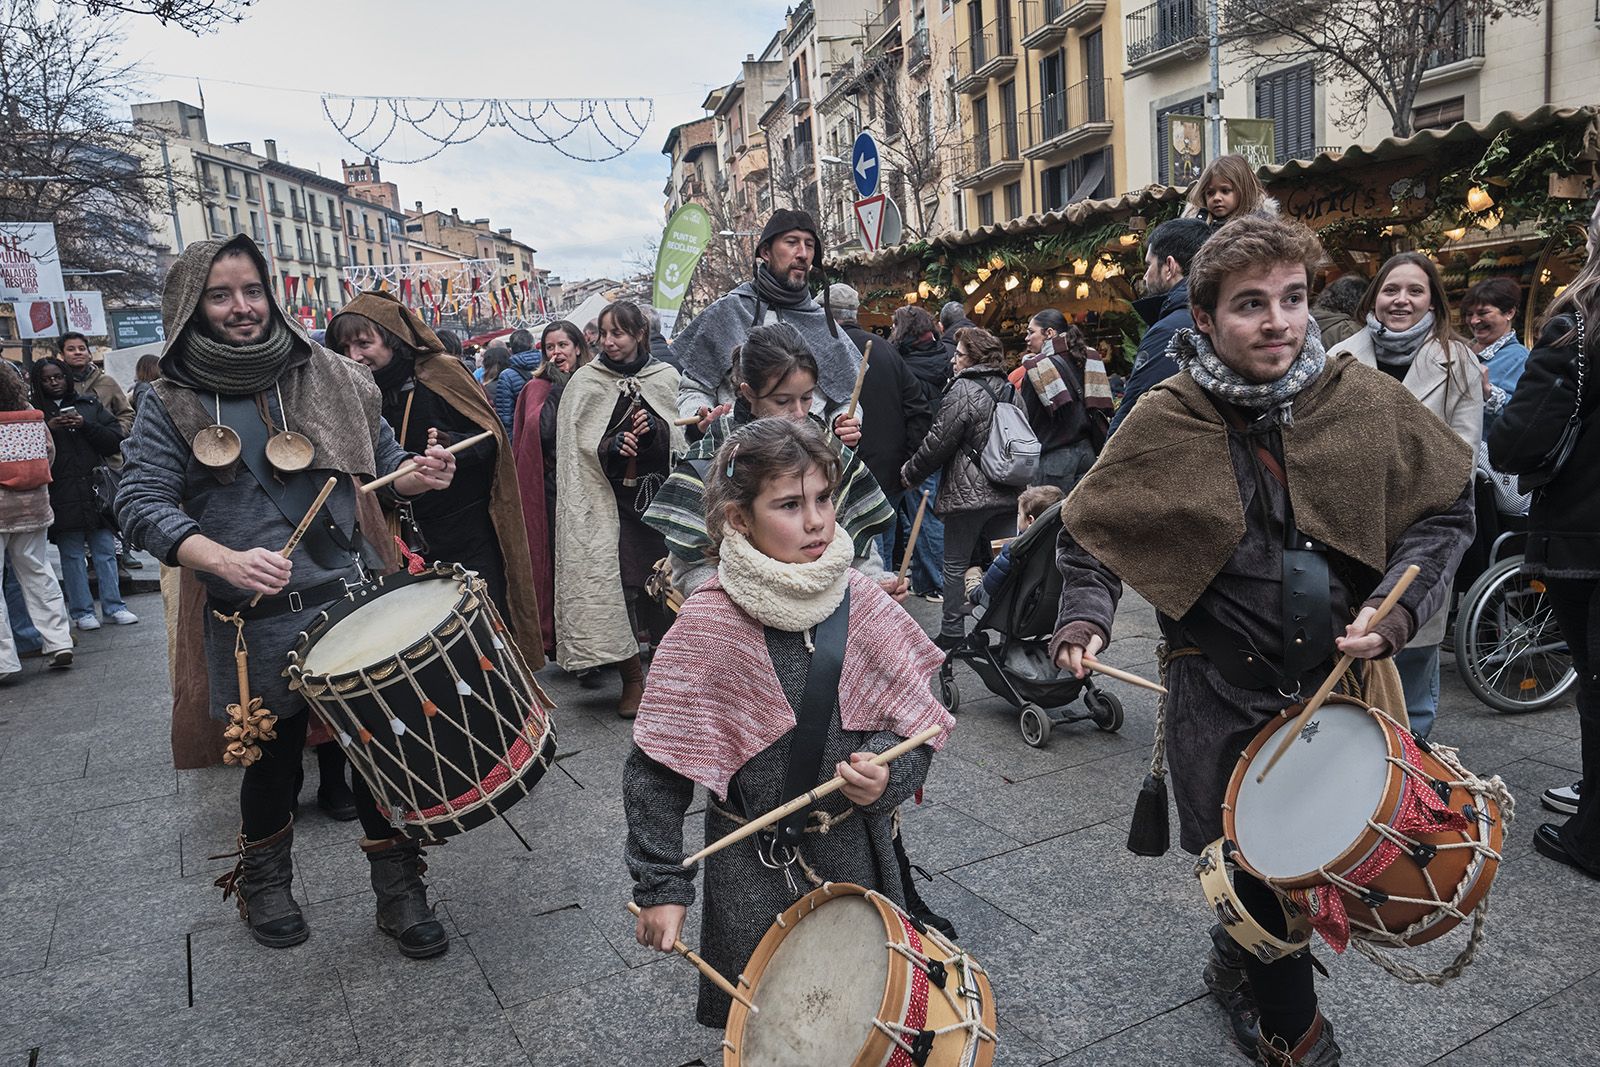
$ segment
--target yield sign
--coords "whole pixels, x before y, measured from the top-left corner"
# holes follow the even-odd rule
[[[886,194],[878,194],[854,202],[854,210],[860,233],[860,239],[863,246],[869,252],[877,251],[880,245],[885,211]]]

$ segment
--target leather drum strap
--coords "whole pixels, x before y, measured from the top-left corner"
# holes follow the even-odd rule
[[[850,596],[847,588],[839,607],[816,627],[813,653],[790,746],[783,796],[784,803],[817,787],[822,755],[837,699],[846,642]],[[802,840],[809,809],[802,809],[778,823],[777,841],[793,848]]]
[[[220,420],[235,430],[241,441],[241,456],[253,477],[292,527],[297,527],[317,495],[318,488],[309,472],[301,471],[279,476],[266,459],[267,427],[263,422],[253,397],[220,397]],[[336,571],[348,569],[359,550],[359,544],[342,533],[325,504],[302,538],[301,546],[321,568]]]

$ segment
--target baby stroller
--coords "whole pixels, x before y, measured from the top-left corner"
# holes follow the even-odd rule
[[[1116,732],[1124,722],[1124,710],[1116,695],[1098,689],[1091,675],[1082,681],[1057,668],[1050,659],[1049,643],[1054,631],[1063,580],[1055,565],[1055,549],[1061,523],[1059,503],[1046,511],[1011,544],[1012,570],[986,607],[974,608],[975,625],[962,644],[949,652],[938,676],[939,699],[953,714],[960,706],[960,695],[954,676],[954,663],[967,662],[989,690],[1020,710],[1019,725],[1025,743],[1037,748],[1046,747],[1054,727],[1091,718],[1102,731]],[[1070,715],[1064,709],[1082,694],[1084,712]]]

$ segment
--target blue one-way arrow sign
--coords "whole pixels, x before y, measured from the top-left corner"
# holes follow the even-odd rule
[[[860,197],[864,199],[872,196],[876,192],[879,182],[879,148],[871,134],[864,131],[855,140],[852,151],[851,167],[854,183]]]

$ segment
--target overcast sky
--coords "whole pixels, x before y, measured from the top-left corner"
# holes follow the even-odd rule
[[[499,129],[420,164],[383,167],[383,177],[399,185],[402,202],[489,219],[540,250],[536,262],[568,279],[618,274],[661,228],[667,160],[659,151],[671,126],[700,117],[708,89],[732,81],[745,54],[759,51],[783,23],[783,0],[672,0],[666,3],[637,0],[459,0],[449,3],[408,0],[257,0],[242,24],[200,38],[145,18],[125,21],[126,53],[149,71],[141,97],[197,103],[203,86],[209,136],[214,142],[247,141],[260,153],[263,138],[276,138],[281,159],[337,177],[341,160],[360,157],[329,123],[317,94],[483,97],[654,97],[654,119],[634,149],[609,163],[581,164]]]

